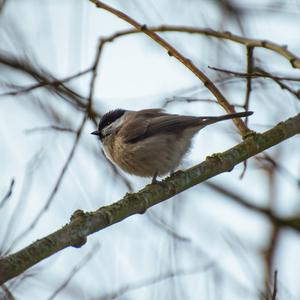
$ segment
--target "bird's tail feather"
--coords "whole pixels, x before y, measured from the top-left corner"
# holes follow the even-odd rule
[[[246,117],[252,115],[253,113],[252,111],[248,111],[246,112],[242,112],[238,113],[228,114],[220,116],[216,116],[200,117],[198,118],[201,118],[201,121],[204,126],[215,123],[221,121],[236,118]]]

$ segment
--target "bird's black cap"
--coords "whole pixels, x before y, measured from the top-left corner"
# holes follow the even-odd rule
[[[104,114],[100,120],[98,127],[98,130],[95,131],[91,133],[91,134],[100,136],[101,139],[101,134],[102,129],[114,122],[114,121],[122,116],[126,111],[127,110],[121,109],[115,109]]]

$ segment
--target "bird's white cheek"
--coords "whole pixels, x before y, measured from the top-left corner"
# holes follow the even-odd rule
[[[103,148],[105,156],[111,161],[113,162],[113,159],[111,154],[110,151],[109,147],[105,145],[103,145]]]

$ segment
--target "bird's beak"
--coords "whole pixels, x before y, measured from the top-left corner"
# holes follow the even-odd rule
[[[100,133],[97,129],[96,131],[94,131],[90,134],[94,135],[98,135],[99,137]]]

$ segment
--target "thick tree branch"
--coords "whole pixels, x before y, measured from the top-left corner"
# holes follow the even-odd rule
[[[93,212],[76,211],[71,218],[71,221],[62,228],[51,234],[33,243],[27,247],[15,253],[0,259],[0,284],[2,284],[33,266],[42,260],[65,248],[70,246],[79,247],[83,245],[86,241],[87,236],[118,222],[132,215],[143,212],[150,207],[170,198],[179,193],[214,176],[233,169],[235,165],[283,141],[288,138],[300,133],[300,113],[294,117],[280,123],[276,126],[262,134],[251,133],[246,136],[244,142],[222,153],[209,157],[203,162],[185,171],[180,171],[158,184],[148,185],[143,189],[136,193],[126,194],[124,198],[113,204],[108,206],[102,207]],[[275,220],[280,224],[290,227],[300,232],[300,221],[298,218],[286,220],[282,220],[278,218]]]

